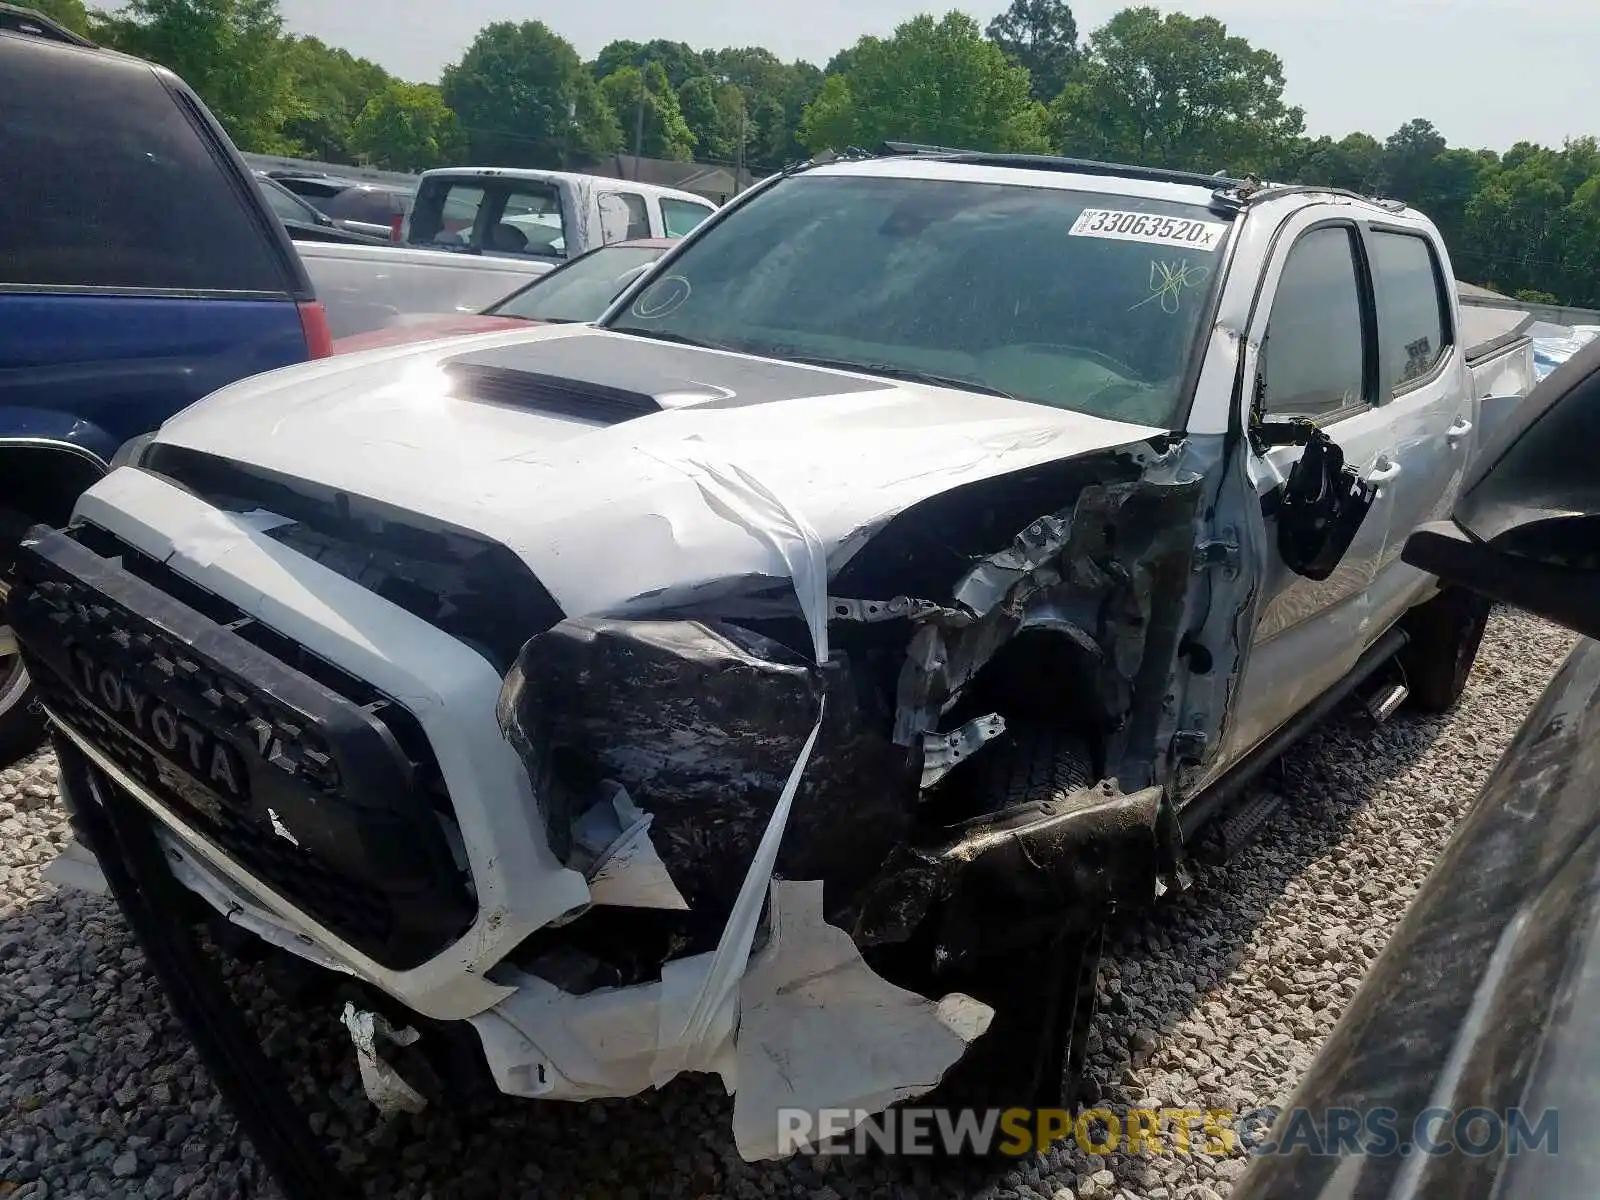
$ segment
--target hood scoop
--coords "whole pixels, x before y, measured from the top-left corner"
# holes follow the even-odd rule
[[[444,364],[444,371],[451,381],[454,394],[461,398],[612,425],[664,411],[652,395],[594,382],[531,371],[488,360],[492,355],[455,357]]]
[[[860,378],[779,361],[715,352],[636,337],[590,332],[505,345],[448,357],[441,365],[461,398],[611,425],[681,407],[733,408],[819,396],[893,389],[892,382]]]

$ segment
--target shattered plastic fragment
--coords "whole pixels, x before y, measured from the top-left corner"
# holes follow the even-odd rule
[[[994,1009],[961,993],[952,993],[937,1002],[894,985],[871,971],[847,932],[824,921],[822,881],[772,883],[769,940],[753,960],[741,986],[733,1130],[737,1149],[745,1162],[778,1157],[788,1152],[778,1145],[779,1109],[847,1109],[864,1116],[931,1090],[972,1041],[988,1029]]]
[[[427,1100],[401,1077],[397,1071],[380,1057],[376,1048],[376,1039],[380,1036],[400,1046],[410,1045],[420,1037],[414,1029],[395,1030],[382,1016],[369,1011],[356,1009],[354,1004],[347,1002],[340,1019],[350,1032],[357,1055],[363,1087],[372,1103],[386,1116],[402,1111],[420,1113],[426,1106]]]
[[[608,781],[601,785],[608,795],[583,813],[573,824],[573,854],[568,865],[583,872],[588,880],[592,903],[626,907],[686,910],[690,907],[674,883],[648,835],[653,816],[637,808],[622,785]]]

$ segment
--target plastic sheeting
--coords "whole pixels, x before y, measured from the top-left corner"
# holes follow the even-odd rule
[[[1565,335],[1554,333],[1540,335],[1543,329],[1555,330],[1562,327],[1535,327],[1536,335],[1533,339],[1535,375],[1541,381],[1583,347],[1600,335],[1600,326],[1571,326]]]

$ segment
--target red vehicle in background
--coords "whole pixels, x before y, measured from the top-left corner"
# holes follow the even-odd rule
[[[597,319],[623,287],[652,266],[678,239],[652,238],[611,243],[576,257],[480,312],[452,314],[408,314],[396,318],[384,328],[335,340],[334,353],[338,354],[536,324],[591,321]]]

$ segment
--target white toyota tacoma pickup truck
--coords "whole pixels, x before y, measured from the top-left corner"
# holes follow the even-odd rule
[[[407,1060],[475,1066],[505,1094],[570,1100],[638,1094],[683,1072],[719,1072],[733,1094],[734,1141],[748,1160],[785,1154],[779,1110],[1072,1103],[1078,1092],[1105,916],[1187,885],[1186,846],[1210,823],[1232,840],[1266,813],[1240,786],[1338,701],[1362,687],[1381,717],[1406,697],[1441,710],[1461,693],[1486,621],[1485,606],[1401,562],[1406,534],[1447,513],[1479,433],[1480,403],[1444,244],[1421,214],[1351,194],[1052,159],[925,151],[796,168],[759,186],[700,226],[591,326],[558,326],[398,346],[281,370],[224,388],[128,447],[63,530],[33,529],[18,557],[8,616],[49,713],[85,868],[94,855],[214,1071],[285,1186],[323,1194],[329,1177],[192,941],[189,918],[203,912],[368,997],[344,1009],[373,1099],[416,1109],[428,1099]],[[1525,339],[1498,337],[1492,356],[1526,354]]]

